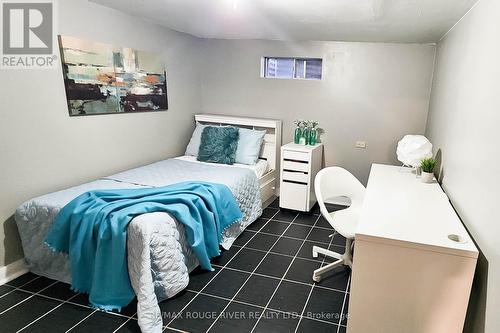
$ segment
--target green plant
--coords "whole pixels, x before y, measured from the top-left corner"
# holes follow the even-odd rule
[[[307,122],[306,120],[307,126],[307,127],[312,128],[316,128],[319,124],[319,122],[314,120],[308,120]]]
[[[307,122],[306,120],[298,119],[293,121],[295,122],[294,123],[296,127],[303,128],[307,127]]]
[[[436,164],[436,160],[433,158],[426,158],[421,161],[421,167],[423,172],[432,173],[434,170]]]

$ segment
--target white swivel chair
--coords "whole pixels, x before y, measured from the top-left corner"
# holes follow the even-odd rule
[[[313,280],[317,282],[321,281],[321,275],[341,265],[347,265],[352,268],[352,246],[364,197],[365,187],[360,183],[358,179],[345,169],[338,167],[330,167],[320,170],[315,179],[315,192],[321,213],[334,229],[338,233],[346,238],[345,251],[343,255],[317,246],[313,246],[313,257],[317,257],[319,253],[325,256],[338,259],[332,263],[315,270],[313,274]],[[336,197],[346,197],[350,199],[351,205],[347,208],[339,211],[329,212],[325,205],[325,200],[331,199]]]

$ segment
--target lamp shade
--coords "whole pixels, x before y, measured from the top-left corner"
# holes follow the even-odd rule
[[[416,167],[420,166],[421,161],[425,158],[429,158],[433,156],[432,149],[433,147],[429,140],[424,136],[420,135],[406,135],[398,142],[397,151],[397,156],[398,160],[404,164],[409,166]]]

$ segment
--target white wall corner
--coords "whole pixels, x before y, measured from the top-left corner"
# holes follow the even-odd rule
[[[0,285],[2,285],[28,272],[28,269],[25,261],[24,258],[22,258],[5,266],[1,266],[0,269]]]

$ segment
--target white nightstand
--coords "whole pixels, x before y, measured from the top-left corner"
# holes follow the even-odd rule
[[[308,212],[316,202],[316,198],[314,190],[314,180],[317,173],[321,168],[323,155],[323,145],[319,143],[313,146],[309,145],[301,145],[290,143],[281,147],[280,195],[279,206],[282,208]]]

